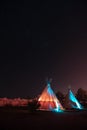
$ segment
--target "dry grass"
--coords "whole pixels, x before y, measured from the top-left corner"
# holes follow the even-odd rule
[[[71,129],[75,130],[80,129],[82,128],[83,130],[87,129],[87,111],[66,112],[62,113],[56,113],[50,112],[38,111],[35,113],[31,113],[27,110],[29,109],[17,108],[19,109],[15,108],[8,108],[10,109],[6,108],[1,108],[0,111],[0,130],[35,130],[33,129],[38,130],[52,130],[59,129],[64,130],[62,129],[67,130],[71,130]]]

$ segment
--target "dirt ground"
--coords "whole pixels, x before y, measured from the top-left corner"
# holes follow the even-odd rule
[[[61,130],[79,130],[79,129],[83,130],[87,130],[87,111],[65,112],[61,113],[49,112],[39,111],[35,113],[30,113],[29,111],[25,110],[6,110],[8,109],[4,110],[2,108],[0,111],[0,130],[56,130],[54,129]]]

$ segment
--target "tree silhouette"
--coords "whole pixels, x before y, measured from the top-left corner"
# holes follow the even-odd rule
[[[59,99],[62,104],[63,104],[64,96],[65,95],[61,92],[59,90],[56,94],[57,98]]]
[[[77,99],[80,101],[85,101],[83,102],[87,101],[87,91],[83,90],[85,89],[79,88],[76,94]]]

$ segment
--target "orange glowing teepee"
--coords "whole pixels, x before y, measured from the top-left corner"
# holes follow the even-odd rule
[[[60,110],[64,110],[64,109],[61,104],[57,98],[55,94],[51,88],[50,83],[48,82],[46,87],[40,96],[38,100],[38,101],[40,104],[40,108],[38,109],[43,110],[49,110],[49,111],[57,109]]]

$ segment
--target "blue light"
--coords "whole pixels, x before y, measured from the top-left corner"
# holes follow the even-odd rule
[[[78,101],[70,89],[69,91],[69,96],[70,102],[71,100],[74,104],[75,102],[75,106],[73,103],[72,106],[73,108],[82,109],[82,107],[80,103]]]
[[[61,112],[65,112],[63,110],[56,108],[52,110],[54,111],[52,112],[59,112],[57,113]]]
[[[54,101],[56,105],[56,108],[52,108],[50,104],[49,106],[50,110],[54,112],[63,112],[63,110],[61,110],[61,108],[57,99],[56,96],[51,88],[50,83],[47,84],[48,89],[47,90],[48,94],[54,98]]]
[[[59,112],[63,112],[64,111],[60,109],[59,104],[56,108],[52,108],[50,105],[49,107],[51,111],[59,113]]]
[[[48,84],[48,88],[47,91],[50,95],[54,95],[54,93],[51,88],[50,85],[51,84]]]

